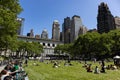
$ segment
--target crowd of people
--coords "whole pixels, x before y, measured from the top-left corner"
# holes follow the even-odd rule
[[[6,65],[4,68],[0,73],[0,80],[18,80],[18,76],[19,77],[24,79],[19,79],[22,80],[26,80],[23,78],[27,75],[26,74],[22,67],[22,63],[24,62],[17,60],[13,60],[15,61],[7,61],[9,62],[5,61]],[[106,66],[104,61],[103,60],[98,63],[100,64],[96,66],[95,65],[93,70],[93,67],[93,66],[96,61],[92,64],[90,63],[89,65],[86,60],[84,63],[82,61],[83,66],[81,66],[85,68],[87,72],[92,72],[96,74],[102,73],[106,73],[106,69],[109,70],[117,70],[118,69],[116,65],[111,64]],[[50,61],[46,63],[46,64],[50,64],[48,63],[51,62],[53,64],[53,68],[59,68],[60,67],[60,63],[62,62],[55,60],[57,61]],[[64,66],[74,66],[71,62],[71,60],[67,60],[64,62]],[[25,59],[24,63],[26,67],[27,65],[28,67],[28,59]],[[35,62],[33,65],[38,66]],[[20,76],[19,73],[22,73]]]
[[[26,80],[24,79],[27,74],[25,72],[22,67],[22,61],[18,60],[13,60],[15,61],[10,61],[6,64],[5,65],[4,69],[0,72],[0,80]],[[26,61],[25,65],[27,63]],[[19,79],[20,78],[22,79]]]

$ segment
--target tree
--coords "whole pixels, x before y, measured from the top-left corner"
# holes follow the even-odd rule
[[[16,55],[20,55],[20,58],[22,56],[23,57],[27,55],[28,56],[40,55],[43,51],[43,46],[42,45],[37,43],[38,42],[34,42],[30,43],[31,42],[18,41],[17,46],[18,46],[16,51]]]
[[[57,45],[54,49],[54,53],[57,54],[61,55],[59,54],[63,53],[64,49],[64,45]]]
[[[9,47],[12,46],[14,41],[18,39],[17,38],[16,35],[17,35],[16,31],[17,31],[19,25],[20,25],[18,21],[17,20],[18,13],[19,15],[20,13],[22,10],[22,9],[19,3],[19,0],[0,0],[0,44],[1,44],[0,48],[1,50],[4,49],[5,51],[9,49],[7,48],[11,48]]]
[[[97,45],[97,50],[99,53],[95,55],[99,56],[99,58],[106,58],[110,57],[111,53],[112,40],[111,39],[109,35],[107,34],[109,33],[105,33],[101,34],[99,41],[99,43]]]
[[[108,34],[111,38],[112,42],[112,48],[111,46],[112,55],[120,55],[120,30],[113,30],[108,33]]]

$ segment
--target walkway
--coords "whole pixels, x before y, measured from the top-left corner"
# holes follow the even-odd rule
[[[6,66],[0,66],[0,73],[4,68]]]

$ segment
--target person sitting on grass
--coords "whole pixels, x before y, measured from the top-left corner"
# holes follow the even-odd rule
[[[32,64],[35,66],[39,66],[39,64],[35,62]]]
[[[117,66],[113,65],[112,64],[111,70],[117,70]]]
[[[87,72],[92,72],[91,65],[91,64],[86,68]]]
[[[108,70],[110,70],[110,65],[109,65],[105,68]]]
[[[66,63],[65,61],[64,66],[69,66],[67,62]]]
[[[105,73],[105,69],[103,65],[100,72],[102,73]]]
[[[98,66],[96,66],[94,72],[95,74],[99,74],[100,72]]]
[[[58,64],[59,63],[55,62],[54,61],[53,68],[58,68]]]
[[[83,64],[85,65],[81,66],[87,68],[88,66],[88,64]]]

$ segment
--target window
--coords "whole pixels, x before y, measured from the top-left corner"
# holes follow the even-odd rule
[[[52,44],[53,47],[55,47],[55,44]]]
[[[43,46],[45,46],[45,43],[43,43]]]
[[[48,43],[48,46],[50,46],[50,43]]]

